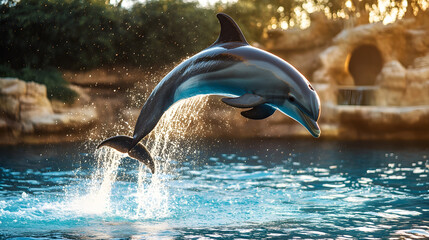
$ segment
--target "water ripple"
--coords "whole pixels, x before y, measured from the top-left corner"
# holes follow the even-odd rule
[[[287,149],[279,150],[278,155],[266,156],[255,151],[251,149],[240,153],[227,153],[224,148],[203,155],[198,159],[193,155],[185,160],[171,157],[171,165],[153,177],[138,163],[114,152],[100,152],[101,156],[88,154],[66,161],[57,166],[58,158],[48,159],[36,167],[22,168],[12,163],[18,159],[9,159],[0,168],[0,237],[71,238],[79,239],[122,238],[199,238],[214,239],[218,238],[273,239],[298,237],[306,239],[324,239],[399,238],[421,239],[428,238],[429,201],[428,160],[421,156],[428,155],[426,150],[415,150],[404,153],[390,150],[372,151],[370,155],[377,155],[376,159],[356,154],[352,148],[341,147],[345,155],[336,155],[338,151],[322,149],[320,153],[308,155],[300,148],[290,155]],[[82,158],[93,160],[93,165],[82,162]],[[369,159],[362,165],[358,160],[365,157]],[[346,159],[354,155],[353,161]],[[315,159],[314,155],[326,160]]]

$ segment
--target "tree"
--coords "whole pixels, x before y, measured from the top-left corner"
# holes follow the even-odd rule
[[[218,28],[214,10],[199,8],[196,2],[185,2],[181,0],[161,0],[135,4],[130,10],[108,4],[105,0],[26,0],[14,1],[10,0],[0,6],[0,34],[3,38],[0,44],[0,49],[3,53],[0,57],[0,63],[7,64],[16,69],[27,67],[36,68],[56,67],[75,70],[102,67],[107,65],[122,64],[140,66],[164,65],[201,50],[215,40]]]
[[[391,0],[387,1],[373,0],[277,0],[239,0],[235,2],[225,4],[219,3],[214,7],[219,11],[224,11],[237,19],[250,41],[254,41],[261,42],[263,34],[266,30],[275,27],[303,27],[303,20],[308,21],[309,13],[315,11],[323,11],[330,19],[353,19],[352,22],[358,19],[357,23],[367,23],[371,21],[396,20],[403,17],[406,11],[410,15],[415,15],[423,10],[424,4],[422,0],[410,0],[406,1],[406,7],[403,0]],[[373,18],[370,19],[370,13]]]
[[[198,2],[185,2],[181,0],[160,0],[158,1],[150,1],[135,4],[124,19],[122,28],[126,29],[126,33],[118,43],[119,47],[120,61],[130,63],[137,66],[160,66],[173,62],[202,50],[214,42],[217,36],[218,26],[214,11],[210,9],[206,9],[197,7]]]
[[[1,62],[10,64],[14,68],[30,67],[37,68],[44,68],[50,66],[60,67],[70,69],[77,69],[85,67],[94,67],[110,61],[114,58],[116,52],[112,43],[112,39],[120,23],[120,16],[117,9],[101,0],[51,0],[47,1],[29,0],[22,0],[15,2],[11,1],[0,6],[0,22],[1,26],[0,33],[3,37],[0,47],[3,53],[0,59]]]

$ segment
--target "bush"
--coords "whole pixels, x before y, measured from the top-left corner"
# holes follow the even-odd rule
[[[135,4],[127,14],[124,20],[127,31],[119,43],[119,49],[121,61],[127,63],[137,66],[161,66],[181,59],[202,50],[207,47],[216,40],[219,28],[215,14],[213,10],[201,8],[197,7],[197,2],[185,2],[181,0],[159,0],[157,1],[148,1],[144,4]]]
[[[18,1],[10,0],[0,5],[0,37],[2,35],[0,63],[9,64],[12,68],[19,69],[27,67],[32,68],[58,67],[70,70],[88,69],[109,65],[122,64],[138,66],[156,66],[168,64],[203,49],[216,39],[218,27],[214,11],[198,7],[196,2],[185,2],[181,0],[168,0],[148,1],[143,4],[135,4],[130,10],[110,5],[104,0],[22,0]]]
[[[17,77],[26,81],[33,81],[46,84],[49,97],[70,102],[76,97],[76,93],[69,89],[57,69],[74,70],[79,70],[116,65],[127,65],[141,67],[163,66],[179,60],[203,49],[211,44],[216,39],[219,27],[213,10],[198,7],[197,2],[191,2],[180,0],[149,0],[144,3],[136,4],[130,9],[126,9],[108,4],[105,0],[0,0],[0,35],[2,39],[0,43],[0,76]]]
[[[0,46],[1,51],[0,62],[9,64],[16,69],[27,67],[33,68],[58,67],[74,70],[97,67],[110,62],[114,59],[116,52],[113,41],[121,22],[120,10],[108,4],[103,0],[51,0],[47,1],[33,0],[26,0],[14,1],[10,0],[0,6],[0,35],[2,39]]]
[[[31,81],[46,85],[48,98],[52,99],[56,99],[67,103],[71,103],[77,98],[77,93],[72,90],[68,88],[68,84],[62,77],[60,72],[56,69],[50,68],[43,70],[38,69],[24,68],[20,70],[15,70],[10,67],[6,65],[0,65],[0,77],[15,77],[28,82]]]

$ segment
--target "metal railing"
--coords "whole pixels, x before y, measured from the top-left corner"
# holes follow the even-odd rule
[[[379,90],[379,86],[338,86],[337,89],[338,92],[337,97],[338,105],[354,105],[365,106],[374,105],[374,93],[378,88]]]

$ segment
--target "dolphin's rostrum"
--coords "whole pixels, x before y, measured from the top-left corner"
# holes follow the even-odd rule
[[[250,108],[252,109],[241,112],[242,116],[251,119],[263,119],[269,117],[277,110],[299,122],[315,137],[320,137],[320,130],[317,123],[320,113],[320,101],[317,94],[307,79],[291,65],[275,55],[249,45],[238,26],[231,17],[222,13],[217,14],[221,27],[221,31],[217,40],[211,46],[183,62],[166,75],[155,88],[142,108],[135,127],[133,137],[123,136],[112,137],[100,143],[97,147],[109,146],[142,162],[150,168],[151,172],[155,173],[155,164],[147,149],[139,142],[152,131],[166,110],[177,101],[199,95],[219,95],[227,97],[221,100],[226,104],[238,108]]]

